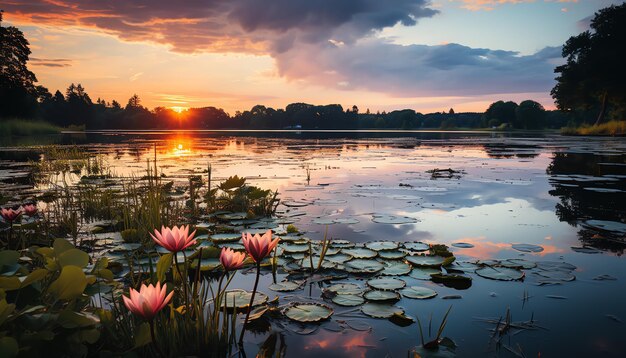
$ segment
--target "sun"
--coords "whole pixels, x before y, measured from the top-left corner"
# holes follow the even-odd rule
[[[188,110],[188,107],[174,106],[173,106],[169,108],[176,112],[180,114]]]

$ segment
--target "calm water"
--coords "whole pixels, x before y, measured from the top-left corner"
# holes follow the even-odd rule
[[[426,331],[430,315],[435,332],[447,308],[453,306],[444,334],[457,343],[457,357],[514,356],[505,346],[532,357],[595,356],[626,357],[626,286],[626,262],[622,256],[626,231],[626,139],[514,136],[486,133],[444,133],[430,132],[370,133],[216,132],[102,133],[49,137],[40,143],[74,144],[87,151],[103,156],[115,175],[145,175],[146,160],[154,158],[155,145],[160,170],[170,179],[184,185],[188,174],[206,175],[206,167],[211,164],[215,182],[233,175],[245,176],[251,184],[279,191],[282,202],[277,211],[313,239],[321,239],[327,226],[329,237],[361,243],[376,240],[453,244],[461,242],[472,248],[451,247],[458,261],[520,258],[543,265],[572,264],[574,281],[547,280],[530,270],[523,281],[508,282],[491,280],[474,275],[471,288],[459,290],[402,275],[407,284],[434,288],[439,296],[429,300],[401,299],[397,304],[410,316],[419,317]],[[318,356],[404,357],[410,348],[419,344],[417,323],[403,328],[383,319],[370,319],[357,312],[328,303],[336,309],[332,320],[319,326],[302,328],[274,325],[271,330],[286,346],[287,356],[311,357]],[[26,161],[41,159],[35,147],[23,146],[41,144],[9,141],[0,150],[0,191],[28,197],[30,190]],[[534,320],[537,329],[512,332],[496,347],[491,340],[493,325],[481,319],[503,317],[509,307],[514,322]],[[254,355],[271,333],[263,331],[248,335],[247,355]],[[294,295],[321,302],[319,286],[313,285],[280,298],[294,301]],[[251,288],[254,275],[239,275],[233,287]],[[513,250],[512,244],[540,245],[542,252],[532,253]],[[273,298],[277,293],[263,288],[271,282],[271,275],[263,276],[261,290]],[[448,295],[462,295],[461,299],[442,299]],[[433,175],[431,170],[453,169]]]

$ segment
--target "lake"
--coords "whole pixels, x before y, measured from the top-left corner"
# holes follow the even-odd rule
[[[479,132],[336,132],[332,131],[220,132],[181,132],[128,132],[68,133],[27,142],[5,141],[0,149],[0,193],[9,198],[29,197],[47,189],[33,182],[29,161],[43,160],[37,144],[72,146],[101,158],[114,176],[143,176],[148,162],[156,157],[160,174],[176,186],[185,186],[189,175],[202,175],[206,181],[208,165],[215,183],[234,175],[244,176],[249,184],[278,191],[281,203],[277,208],[276,231],[281,235],[290,223],[312,241],[329,237],[358,245],[387,240],[410,249],[411,243],[446,244],[457,259],[449,271],[471,276],[471,287],[433,282],[417,267],[409,274],[391,276],[407,285],[430,288],[438,294],[429,299],[400,298],[393,304],[420,321],[426,336],[433,338],[446,311],[452,306],[443,335],[455,342],[458,357],[502,356],[537,357],[587,356],[626,357],[626,287],[626,262],[623,256],[626,239],[626,138],[565,137],[555,134],[531,134]],[[299,325],[269,321],[247,336],[246,353],[254,356],[264,342],[283,344],[287,357],[345,357],[402,357],[420,343],[418,323],[403,327],[386,319],[371,318],[354,307],[343,307],[322,296],[322,289],[336,282],[354,283],[364,289],[370,276],[351,276],[346,279],[309,282],[295,292],[276,292],[268,289],[273,277],[268,273],[261,277],[260,291],[283,302],[324,302],[335,310],[332,317],[320,324]],[[251,289],[254,274],[238,273],[230,287]],[[305,257],[284,247],[284,266]],[[79,182],[80,175],[69,175],[70,181]],[[278,282],[288,274],[279,270]],[[453,353],[439,350],[442,357]],[[513,277],[519,271],[524,277]]]

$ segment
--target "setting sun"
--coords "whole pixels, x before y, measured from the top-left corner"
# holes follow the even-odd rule
[[[186,107],[177,106],[174,106],[170,107],[172,110],[180,114],[187,111],[190,108]]]

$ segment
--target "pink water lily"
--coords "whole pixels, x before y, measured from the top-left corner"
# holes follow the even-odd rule
[[[131,288],[129,293],[131,297],[122,296],[125,305],[132,313],[137,315],[148,321],[153,319],[158,312],[169,303],[172,298],[174,291],[170,292],[169,295],[166,295],[166,286],[161,287],[160,283],[157,283],[156,286],[142,284],[139,291],[135,290]]]
[[[34,204],[25,204],[27,205],[23,205],[22,208],[25,214],[32,217],[33,216],[37,213],[37,206]]]
[[[7,208],[2,208],[0,212],[0,216],[6,221],[11,223],[19,217],[22,213],[22,209],[20,207],[16,210],[12,209],[13,208],[5,209]]]
[[[222,265],[226,271],[233,271],[238,269],[242,267],[247,254],[243,253],[237,252],[229,248],[222,248],[220,256],[220,261]]]
[[[182,226],[178,227],[174,226],[172,229],[162,226],[161,231],[154,230],[155,235],[150,234],[154,241],[159,245],[165,248],[170,252],[175,253],[183,250],[196,243],[194,236],[196,232],[189,234],[189,226]]]
[[[278,243],[279,239],[272,240],[272,232],[273,231],[269,230],[261,236],[258,233],[253,236],[249,233],[242,233],[242,237],[243,243],[248,254],[252,257],[255,262],[259,263],[275,248]]]

